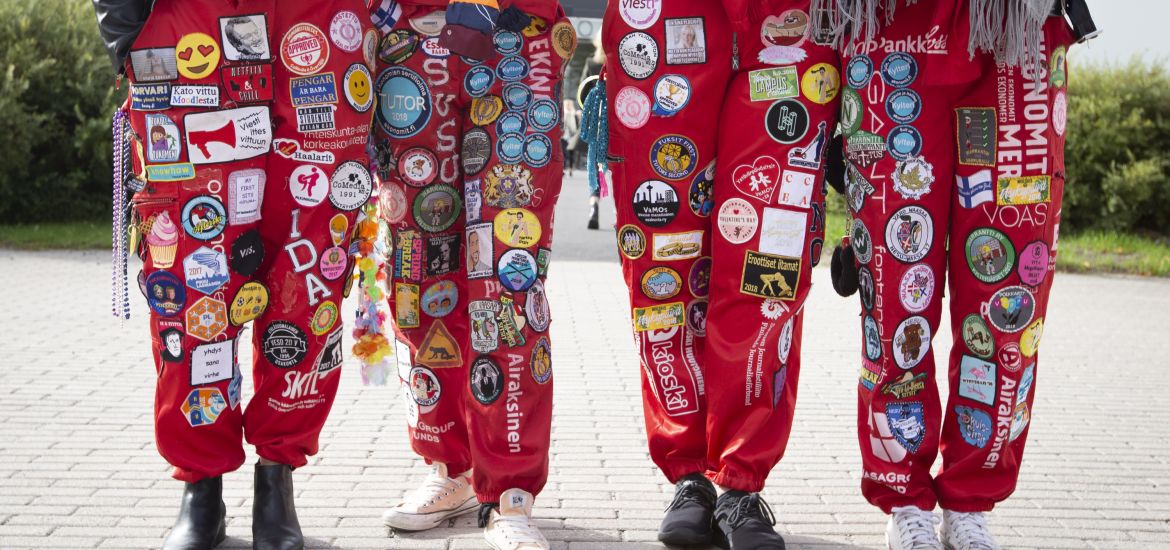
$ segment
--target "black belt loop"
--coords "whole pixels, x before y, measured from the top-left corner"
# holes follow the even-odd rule
[[[1081,43],[1096,37],[1101,31],[1096,27],[1085,0],[1056,0],[1053,11],[1053,15],[1067,16],[1071,24],[1078,43]]]

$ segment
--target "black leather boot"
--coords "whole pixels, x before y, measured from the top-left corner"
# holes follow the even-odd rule
[[[775,518],[770,508],[758,493],[748,493],[743,491],[731,490],[718,497],[715,514],[718,530],[715,542],[718,547],[734,550],[785,550],[785,540],[774,530]]]
[[[252,525],[254,550],[301,550],[305,547],[303,537],[295,509],[291,468],[284,464],[270,465],[257,464],[255,468],[255,489]]]
[[[599,198],[593,195],[590,199],[590,215],[588,221],[587,228],[591,230],[595,230],[599,229]]]
[[[679,546],[705,546],[711,544],[713,533],[713,515],[716,499],[715,489],[711,482],[701,474],[693,473],[681,478],[677,484],[674,498],[668,506],[658,532],[658,540],[668,545]]]
[[[211,550],[224,540],[226,535],[226,507],[222,499],[222,477],[214,477],[186,484],[178,516],[172,529],[162,544],[162,550]]]

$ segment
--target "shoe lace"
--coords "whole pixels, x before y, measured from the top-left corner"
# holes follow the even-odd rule
[[[758,519],[773,526],[777,523],[773,512],[768,504],[762,499],[758,493],[753,493],[739,499],[736,503],[728,516],[727,522],[733,530],[739,527],[751,519]]]
[[[967,513],[949,512],[947,520],[947,532],[948,538],[953,540],[959,548],[977,550],[1000,550],[999,546],[992,537],[988,528],[984,514],[980,513]]]
[[[515,515],[505,516],[497,513],[492,522],[493,528],[509,543],[518,545],[529,544],[537,545],[543,543],[544,540],[536,526],[531,523],[531,518],[524,515]]]
[[[937,515],[931,512],[922,510],[914,506],[896,507],[892,509],[894,522],[897,528],[902,548],[941,548],[935,528],[942,521]]]
[[[454,492],[457,488],[457,480],[440,475],[436,472],[432,472],[425,479],[422,485],[409,493],[404,497],[404,501],[409,503],[421,505],[429,505]]]
[[[714,489],[710,486],[699,481],[687,480],[679,483],[672,501],[668,505],[665,510],[668,512],[677,508],[688,502],[694,502],[707,505],[716,499],[716,495]]]

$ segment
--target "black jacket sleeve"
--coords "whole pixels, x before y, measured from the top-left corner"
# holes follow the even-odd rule
[[[107,49],[115,73],[120,75],[124,72],[125,60],[133,43],[147,20],[153,0],[93,0],[100,33]]]

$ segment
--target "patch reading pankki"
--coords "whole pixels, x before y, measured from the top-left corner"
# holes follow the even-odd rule
[[[752,251],[746,251],[741,281],[741,293],[766,298],[778,299],[788,301],[795,299],[801,268],[801,259],[788,257],[770,255]]]

